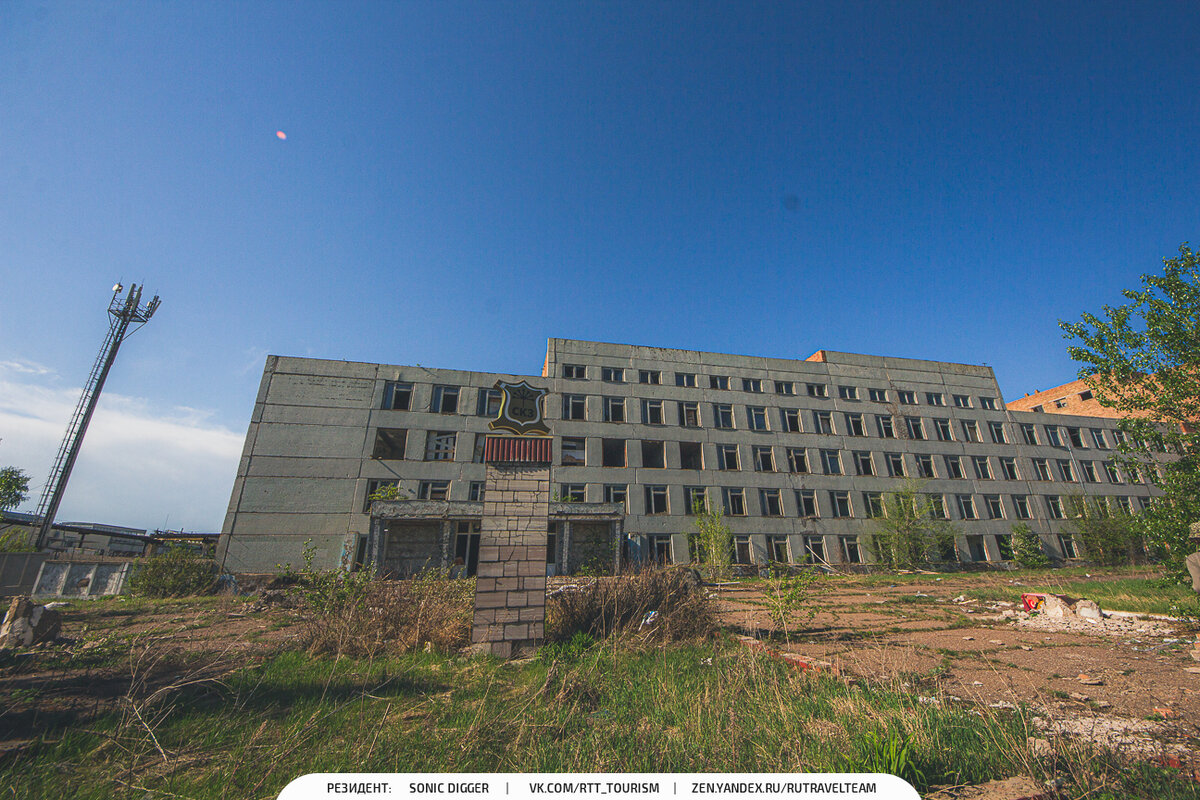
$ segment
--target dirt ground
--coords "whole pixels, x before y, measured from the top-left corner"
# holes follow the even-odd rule
[[[1200,662],[1191,657],[1198,628],[1189,622],[1117,614],[1096,623],[1081,619],[1059,621],[1024,613],[1019,595],[1029,590],[1014,582],[1009,601],[983,601],[970,597],[979,576],[930,575],[927,580],[865,587],[830,579],[813,601],[819,613],[778,648],[823,661],[845,676],[890,682],[930,703],[969,702],[997,709],[1026,708],[1032,736],[1067,733],[1144,756],[1182,762],[1182,766],[1200,767]],[[725,585],[716,592],[723,622],[750,635],[775,632],[757,585]]]

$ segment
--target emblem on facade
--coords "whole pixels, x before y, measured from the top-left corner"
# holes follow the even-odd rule
[[[544,399],[549,390],[531,386],[527,382],[513,383],[499,381],[494,385],[501,393],[501,403],[495,419],[489,423],[489,430],[504,430],[519,435],[550,435],[544,416]]]

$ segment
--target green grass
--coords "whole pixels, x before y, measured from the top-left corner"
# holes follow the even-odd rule
[[[178,687],[157,704],[138,707],[145,725],[129,713],[42,728],[40,743],[0,763],[0,784],[29,799],[177,796],[193,798],[268,798],[301,773],[330,771],[399,772],[701,772],[784,772],[833,771],[872,767],[889,753],[902,753],[905,766],[926,785],[974,783],[1017,774],[1065,777],[1084,792],[1118,779],[1123,766],[1108,754],[1061,752],[1054,768],[1032,760],[1026,748],[1027,725],[1023,713],[979,713],[975,708],[924,704],[894,683],[877,685],[797,672],[736,647],[715,643],[625,655],[599,645],[552,668],[540,659],[514,664],[422,654],[376,660],[326,660],[288,651],[231,671],[220,680]],[[1155,793],[1126,796],[1187,797],[1185,783],[1155,779]]]

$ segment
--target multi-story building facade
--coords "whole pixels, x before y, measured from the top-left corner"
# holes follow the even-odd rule
[[[1140,475],[1127,474],[1109,461],[1119,437],[1115,419],[1016,411],[1007,408],[990,367],[821,351],[801,361],[550,338],[542,374],[533,377],[272,356],[268,358],[223,530],[222,558],[230,571],[269,571],[282,562],[298,563],[305,541],[316,547],[318,564],[355,563],[367,553],[387,553],[395,572],[471,558],[484,492],[483,443],[499,403],[496,380],[525,381],[549,390],[545,411],[553,438],[552,569],[569,572],[581,565],[564,544],[608,538],[626,558],[686,562],[697,503],[720,504],[734,536],[737,561],[859,563],[869,559],[864,543],[887,493],[914,480],[956,530],[955,558],[965,562],[1005,561],[1013,523],[1026,521],[1055,559],[1076,558],[1068,516],[1072,496],[1101,497],[1114,508],[1137,511],[1154,495]],[[371,494],[395,485],[400,501],[373,504]]]

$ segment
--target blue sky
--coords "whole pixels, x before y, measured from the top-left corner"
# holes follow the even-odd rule
[[[39,488],[106,326],[104,308],[115,280],[143,282],[164,300],[157,317],[121,351],[60,517],[218,530],[266,353],[537,374],[548,335],[799,358],[820,348],[993,365],[1008,398],[1074,377],[1056,322],[1111,303],[1197,232],[1200,100],[1199,6],[1189,3],[502,3],[8,3],[0,4],[0,261],[7,298],[0,355],[0,463],[26,468]]]

